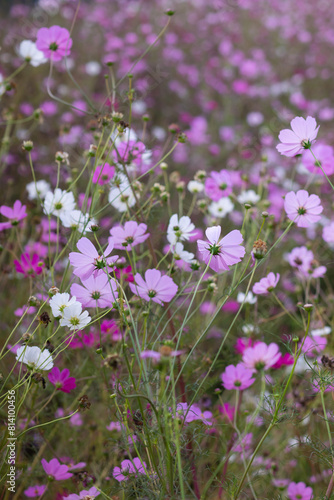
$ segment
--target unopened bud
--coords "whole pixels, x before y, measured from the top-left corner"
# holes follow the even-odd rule
[[[29,140],[27,141],[23,141],[22,148],[24,150],[29,152],[30,151],[33,149],[33,142]]]
[[[260,240],[255,241],[253,245],[253,250],[252,252],[255,258],[260,260],[261,259],[264,257],[267,252],[267,245],[264,241],[259,239]]]

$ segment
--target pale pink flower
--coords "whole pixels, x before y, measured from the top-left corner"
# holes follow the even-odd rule
[[[256,381],[253,377],[253,370],[249,369],[244,364],[240,363],[235,366],[234,365],[230,365],[226,367],[224,372],[221,376],[222,382],[225,389],[230,390],[242,390],[246,389],[252,385]]]
[[[43,458],[41,461],[42,466],[44,470],[47,474],[49,476],[56,480],[64,480],[69,478],[73,476],[73,474],[67,471],[69,470],[69,469],[67,465],[62,464],[57,460],[59,459],[54,458],[49,462],[48,462]]]
[[[254,347],[249,347],[244,351],[242,359],[243,362],[246,367],[253,370],[266,370],[272,367],[279,360],[281,355],[279,351],[279,347],[276,343],[272,343],[268,345],[264,342],[260,342],[253,346]]]
[[[70,264],[76,269],[72,272],[82,280],[87,280],[93,273],[95,278],[100,273],[102,269],[111,268],[113,264],[117,261],[118,255],[108,257],[114,248],[113,240],[109,238],[108,246],[101,257],[95,247],[85,236],[77,242],[77,248],[82,253],[72,252],[69,255]]]
[[[245,254],[245,248],[241,244],[243,240],[242,233],[238,230],[233,230],[220,240],[221,226],[214,226],[207,229],[205,233],[209,241],[197,240],[198,249],[206,265],[210,262],[210,268],[217,272],[229,270],[229,266],[233,265],[241,261]]]
[[[232,181],[230,173],[226,170],[222,170],[219,172],[215,171],[211,172],[209,177],[205,181],[205,193],[211,200],[215,201],[219,201],[223,197],[228,196],[232,191]]]
[[[333,243],[334,241],[334,222],[331,222],[329,225],[324,227],[323,229],[322,236],[325,242],[326,241],[328,243]]]
[[[334,151],[332,147],[324,144],[316,143],[312,149],[313,155],[309,150],[305,150],[303,154],[302,161],[303,165],[312,173],[323,175],[323,171],[327,176],[334,174]]]
[[[145,281],[138,272],[134,277],[136,283],[129,283],[130,288],[133,293],[139,296],[147,301],[151,300],[161,305],[165,302],[170,302],[177,292],[178,286],[174,283],[173,279],[168,276],[162,276],[161,272],[155,269],[150,269],[145,272]]]
[[[254,284],[253,289],[253,293],[261,295],[266,295],[270,292],[276,287],[278,283],[280,278],[280,274],[278,272],[276,275],[272,272],[270,272],[267,276],[267,277],[262,278],[259,282]]]
[[[146,233],[147,225],[143,223],[138,224],[137,222],[133,221],[126,221],[123,228],[121,225],[113,227],[110,231],[111,236],[114,242],[114,248],[121,249],[129,251],[135,246],[145,241],[149,237],[149,233]]]
[[[317,137],[319,126],[318,127],[315,119],[309,116],[305,119],[301,117],[295,117],[290,124],[292,130],[288,129],[282,130],[279,135],[279,140],[282,142],[275,147],[283,156],[293,157],[301,153],[305,149],[309,149],[312,143],[315,139]]]
[[[284,202],[284,208],[287,214],[288,218],[296,223],[298,227],[309,227],[309,225],[320,220],[321,216],[323,209],[320,198],[314,194],[309,195],[309,193],[305,190],[300,190],[295,193],[292,191],[286,194]]]
[[[114,467],[113,472],[113,477],[119,482],[128,480],[130,475],[134,475],[135,478],[139,474],[146,474],[146,463],[139,461],[141,460],[137,457],[132,460],[125,460],[121,462],[121,467]]]
[[[36,45],[37,49],[43,52],[44,56],[49,59],[53,61],[59,61],[64,57],[69,55],[72,44],[69,31],[65,28],[56,25],[49,28],[44,27],[38,30],[37,35]]]
[[[289,500],[311,500],[313,496],[313,491],[311,487],[307,487],[305,483],[301,482],[298,483],[292,482],[288,485],[287,493]]]
[[[115,168],[114,166],[107,163],[103,164],[105,165],[101,165],[97,166],[95,170],[92,178],[92,182],[95,184],[97,183],[100,185],[108,184],[110,182],[113,177],[115,173]]]
[[[107,274],[102,273],[95,276],[91,275],[88,279],[82,281],[82,285],[76,284],[72,284],[71,289],[71,294],[75,296],[77,301],[78,301],[85,307],[97,307],[102,308],[111,307],[118,297],[117,285],[114,279],[107,276]]]
[[[10,221],[6,222],[0,223],[0,230],[7,229],[12,227],[18,225],[19,221],[27,217],[26,209],[26,205],[22,205],[21,200],[16,200],[12,208],[8,206],[2,205],[0,208],[0,213]]]

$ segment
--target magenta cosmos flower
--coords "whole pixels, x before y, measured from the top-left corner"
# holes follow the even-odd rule
[[[267,277],[262,278],[259,282],[254,284],[253,289],[253,293],[256,294],[262,295],[266,295],[270,292],[276,287],[278,283],[280,278],[280,274],[278,272],[276,275],[272,272],[270,272],[267,276]]]
[[[145,272],[145,281],[138,272],[134,277],[136,283],[129,283],[130,288],[133,293],[139,296],[147,301],[151,300],[161,305],[165,302],[170,302],[177,292],[178,287],[169,276],[162,276],[161,272],[155,269],[150,269]]]
[[[68,393],[76,387],[76,382],[74,377],[70,377],[70,373],[69,369],[65,369],[60,372],[59,367],[53,367],[53,369],[49,372],[48,376],[49,380],[58,390],[63,392]]]
[[[214,172],[216,171],[211,172],[209,177],[205,180],[205,193],[211,200],[215,201],[219,201],[223,197],[228,196],[232,191],[232,181],[229,172],[225,170],[221,170],[220,172]]]
[[[20,261],[14,260],[15,268],[18,273],[24,274],[25,277],[29,277],[33,278],[42,273],[44,266],[44,262],[40,260],[39,256],[34,253],[32,257],[27,253],[23,253],[20,258]]]
[[[307,487],[305,483],[301,482],[298,483],[292,482],[288,485],[287,493],[289,500],[311,500],[311,499],[313,495],[313,491],[311,487]]]
[[[85,307],[98,307],[100,308],[111,307],[118,297],[117,285],[114,279],[103,273],[96,276],[92,275],[87,279],[82,281],[82,286],[78,284],[72,284],[71,289],[71,294],[76,297],[76,300],[80,302]]]
[[[312,154],[309,150],[304,151],[302,159],[303,164],[311,173],[315,173],[323,175],[323,171],[327,176],[334,174],[334,151],[332,147],[324,144],[320,144],[316,143],[312,149],[314,156]]]
[[[240,246],[243,240],[242,233],[238,230],[233,230],[220,240],[221,226],[214,226],[206,229],[205,233],[209,241],[198,240],[197,245],[202,258],[207,265],[210,260],[210,268],[217,272],[221,272],[229,269],[229,266],[233,265],[241,261],[245,254],[245,247]]]
[[[281,355],[279,351],[279,346],[274,343],[268,345],[263,342],[260,342],[252,347],[246,348],[243,354],[242,360],[244,364],[248,369],[257,370],[266,370],[272,367],[280,359]]]
[[[47,487],[46,485],[34,485],[36,486],[31,486],[26,490],[24,492],[25,496],[26,496],[29,498],[41,497],[44,493],[46,491]]]
[[[317,222],[322,217],[318,214],[322,213],[323,209],[320,198],[314,194],[309,195],[309,193],[305,190],[300,190],[295,193],[292,191],[286,194],[284,202],[284,208],[289,219],[295,222],[298,227],[309,227],[310,224]]]
[[[69,469],[67,465],[62,464],[57,460],[59,459],[54,458],[49,462],[48,462],[43,458],[41,461],[42,466],[44,470],[48,475],[50,477],[54,479],[55,480],[65,480],[71,477],[72,477],[72,473],[68,472]]]
[[[282,130],[279,135],[279,140],[282,142],[275,147],[283,156],[293,157],[301,153],[305,149],[309,149],[317,136],[319,125],[318,127],[315,119],[309,116],[305,119],[301,117],[295,117],[290,124],[292,130],[287,129]]]
[[[5,217],[9,219],[9,222],[0,223],[0,230],[7,229],[13,226],[18,225],[19,221],[27,217],[26,206],[22,204],[20,200],[16,200],[13,206],[13,208],[3,205],[0,208],[0,213]]]
[[[95,184],[97,183],[100,185],[108,184],[111,180],[113,177],[115,173],[115,167],[107,163],[103,165],[97,166],[95,170],[92,178],[92,182]]]
[[[128,480],[130,474],[136,477],[138,474],[142,474],[146,475],[146,463],[139,461],[141,460],[137,457],[132,460],[125,460],[121,462],[121,467],[115,467],[113,470],[113,477],[119,482]]]
[[[72,272],[82,280],[86,280],[94,273],[95,278],[99,274],[100,270],[110,266],[118,260],[118,255],[108,257],[114,248],[113,240],[109,237],[109,244],[101,257],[95,247],[85,236],[77,242],[77,248],[82,253],[72,252],[69,255],[70,264],[76,269]]]
[[[242,390],[246,389],[252,385],[256,379],[253,378],[253,370],[247,368],[241,362],[235,366],[231,365],[227,366],[224,372],[221,376],[224,388],[228,390]]]
[[[138,224],[137,222],[133,221],[128,221],[122,226],[116,226],[109,231],[114,242],[114,247],[117,249],[121,249],[129,251],[135,246],[145,241],[149,237],[149,233],[146,233],[147,225],[143,223]]]
[[[72,40],[69,31],[65,28],[56,25],[49,28],[42,28],[38,30],[37,34],[36,47],[43,53],[45,57],[54,61],[59,61],[64,57],[70,55],[70,50],[72,46]]]

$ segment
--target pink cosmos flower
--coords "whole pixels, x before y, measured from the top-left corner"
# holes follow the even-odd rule
[[[308,356],[312,358],[319,354],[322,350],[324,350],[327,344],[327,339],[326,337],[318,336],[312,336],[314,335],[306,337],[306,338],[302,348],[302,352],[306,354]],[[299,343],[298,347],[300,348],[301,347],[301,343]]]
[[[211,411],[206,411],[202,412],[202,411],[197,404],[191,405],[189,407],[187,403],[178,403],[176,407],[176,412],[178,417],[184,419],[185,422],[188,423],[195,421],[200,420],[206,425],[211,426],[212,422],[213,415]]]
[[[145,233],[147,229],[147,225],[143,223],[139,224],[134,221],[128,221],[124,223],[124,227],[120,226],[116,226],[109,231],[114,242],[114,248],[121,249],[129,251],[135,246],[145,241],[149,237],[149,233]]]
[[[100,272],[100,270],[110,266],[118,260],[118,255],[108,257],[112,251],[114,246],[111,238],[109,238],[109,244],[101,257],[95,247],[85,236],[77,242],[77,248],[82,253],[72,252],[69,255],[70,264],[76,269],[72,272],[82,280],[87,280],[93,273],[95,278]]]
[[[71,494],[68,496],[62,498],[65,500],[91,500],[96,497],[100,495],[100,492],[96,489],[95,485],[88,490],[83,490],[78,494]]]
[[[41,497],[44,493],[46,491],[47,487],[46,485],[34,485],[36,486],[31,486],[26,490],[24,492],[25,496],[29,497],[27,498]]]
[[[207,239],[208,237],[209,242],[201,240],[197,240],[198,249],[206,265],[210,262],[210,268],[217,272],[229,270],[229,266],[233,265],[241,261],[245,254],[245,247],[240,246],[243,240],[242,233],[238,230],[233,230],[220,240],[221,229],[220,225],[207,228],[205,232]]]
[[[303,246],[301,247],[297,247],[292,250],[288,255],[287,257],[290,265],[299,269],[302,267],[306,267],[310,265],[314,258],[314,255],[312,251],[307,249],[307,247]]]
[[[231,365],[227,366],[224,372],[221,376],[222,382],[225,389],[230,390],[242,390],[246,389],[252,385],[255,381],[253,377],[253,370],[248,369],[244,364],[240,363],[235,366]]]
[[[266,370],[272,367],[280,358],[279,346],[275,343],[267,344],[263,342],[258,342],[255,346],[245,349],[242,359],[245,366],[250,369],[254,370]]]
[[[67,471],[69,470],[69,469],[67,465],[62,464],[57,460],[59,459],[54,458],[49,462],[48,462],[43,458],[41,461],[42,466],[47,475],[51,477],[55,480],[64,480],[69,478],[73,476],[73,474]]]
[[[151,300],[161,305],[165,302],[170,302],[177,292],[178,287],[169,276],[162,276],[161,272],[155,269],[150,269],[145,272],[145,281],[138,272],[134,277],[135,283],[129,283],[131,291],[147,301]]]
[[[20,261],[14,259],[14,263],[16,272],[23,274],[25,277],[29,277],[33,278],[41,274],[45,266],[44,262],[42,262],[37,254],[33,254],[31,258],[28,253],[23,253],[20,258]]]
[[[334,222],[331,222],[329,225],[324,227],[323,230],[322,236],[325,242],[326,241],[328,243],[333,243],[334,241]]]
[[[324,144],[320,144],[316,143],[312,149],[314,156],[312,154],[309,150],[305,150],[303,154],[302,161],[303,165],[312,173],[316,173],[322,175],[323,175],[323,170],[327,176],[334,174],[334,151],[332,147]]]
[[[163,357],[172,357],[179,356],[185,352],[181,350],[176,351],[178,350],[171,351],[165,354],[163,353],[152,350],[145,350],[140,353],[140,358],[145,359],[149,358],[154,360],[155,361],[159,361]]]
[[[92,178],[92,182],[95,184],[97,183],[100,185],[108,184],[113,177],[115,173],[115,168],[114,166],[107,163],[103,165],[97,166],[95,170]]]
[[[288,485],[287,493],[289,500],[311,500],[313,495],[313,491],[311,487],[307,487],[305,483],[301,482],[298,483],[292,482]]]
[[[64,57],[69,55],[73,43],[68,30],[56,25],[49,28],[42,28],[38,30],[37,35],[36,46],[38,50],[42,51],[45,57],[54,61],[59,61]]]
[[[102,308],[111,307],[118,297],[117,285],[114,279],[103,273],[94,276],[92,274],[88,279],[82,280],[82,286],[78,284],[72,284],[71,289],[71,294],[76,297],[76,300],[80,302],[85,307],[97,307]]]
[[[288,129],[282,130],[279,135],[280,144],[275,147],[283,156],[293,157],[301,153],[305,149],[309,149],[312,143],[315,139],[317,137],[319,126],[318,127],[315,119],[309,116],[305,119],[301,117],[295,117],[290,124],[292,130]]]
[[[298,227],[309,227],[310,224],[317,222],[322,217],[318,214],[322,213],[323,209],[320,198],[314,194],[309,195],[309,193],[305,190],[300,190],[295,193],[292,191],[286,194],[284,202],[284,208],[289,219],[296,222]]]
[[[139,458],[137,457],[132,460],[125,460],[121,462],[121,467],[115,467],[113,470],[113,477],[119,482],[128,480],[131,473],[136,477],[140,474],[147,475],[145,470],[147,466],[145,462],[141,462]]]
[[[0,230],[7,229],[13,226],[18,225],[19,221],[27,217],[26,206],[22,204],[20,200],[16,200],[13,206],[13,208],[3,205],[0,208],[0,213],[5,217],[9,219],[9,222],[0,223]]]
[[[65,369],[60,372],[59,367],[53,367],[51,371],[49,372],[48,376],[49,380],[58,390],[63,392],[68,393],[76,387],[76,382],[74,377],[70,377],[70,373],[69,369]]]
[[[103,320],[101,324],[101,331],[105,336],[110,335],[112,341],[118,341],[122,339],[122,334],[115,320]]]
[[[293,364],[294,363],[294,359],[292,355],[288,353],[283,354],[285,355],[280,354],[280,357],[276,362],[271,368],[276,369],[278,369],[282,367],[283,366],[288,366]]]
[[[121,281],[121,279],[124,279],[122,280],[130,283],[134,281],[134,278],[132,272],[132,268],[129,264],[129,266],[122,268],[119,267],[115,269],[115,275],[118,280]]]
[[[267,276],[267,277],[262,278],[259,282],[254,284],[253,289],[253,293],[261,295],[266,295],[274,289],[277,285],[280,278],[280,274],[278,272],[276,276],[273,272],[270,272]]]
[[[218,409],[220,413],[230,421],[233,421],[235,412],[235,407],[234,407],[228,403],[224,403],[222,406],[218,406]]]
[[[227,170],[222,170],[219,172],[214,172],[216,171],[211,172],[209,177],[205,181],[205,193],[211,200],[215,201],[219,201],[223,197],[228,196],[232,191],[232,182],[230,174]]]

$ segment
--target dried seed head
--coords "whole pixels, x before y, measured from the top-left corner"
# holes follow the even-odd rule
[[[267,252],[267,245],[264,241],[259,239],[260,240],[255,241],[253,245],[253,254],[256,259],[262,259],[265,255]]]
[[[49,296],[53,296],[57,294],[57,292],[58,294],[60,290],[55,286],[53,286],[49,289],[48,294]]]
[[[166,357],[170,357],[172,352],[172,348],[171,347],[167,345],[164,345],[160,347],[159,351],[162,356]]]

